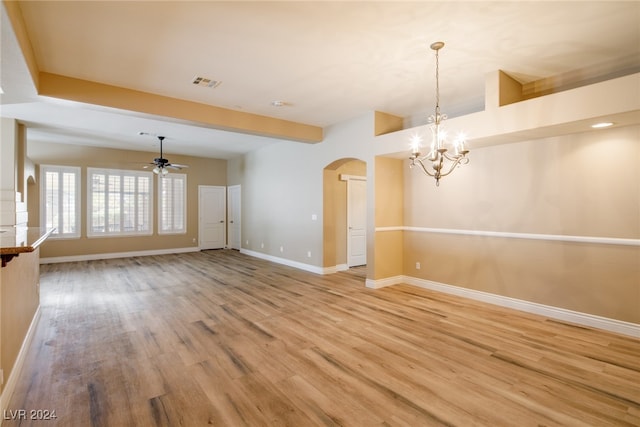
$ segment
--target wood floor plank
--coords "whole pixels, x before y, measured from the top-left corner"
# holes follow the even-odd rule
[[[57,417],[46,425],[71,426],[298,426],[640,426],[640,340],[405,285],[375,290],[365,288],[363,269],[322,276],[254,258],[229,250],[181,254],[46,265],[41,266],[41,318],[8,410],[55,410]],[[39,420],[3,419],[3,427],[45,425]]]

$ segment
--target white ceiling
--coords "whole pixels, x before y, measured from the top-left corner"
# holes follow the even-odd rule
[[[297,1],[274,2],[166,1],[26,1],[20,3],[26,29],[40,71],[324,127],[376,110],[403,116],[409,125],[422,124],[434,105],[434,56],[428,45],[440,39],[447,44],[440,54],[441,107],[450,117],[483,109],[485,74],[501,68],[524,83],[544,77],[563,75],[578,80],[622,74],[640,70],[640,2],[476,1],[363,2]],[[2,17],[1,114],[27,123],[29,139],[150,151],[157,150],[155,138],[137,135],[141,131],[167,136],[166,152],[207,157],[230,158],[279,140],[213,129],[201,124],[37,96],[3,6]],[[215,89],[199,87],[191,83],[196,74],[223,82]],[[281,108],[270,105],[276,100],[286,103]]]

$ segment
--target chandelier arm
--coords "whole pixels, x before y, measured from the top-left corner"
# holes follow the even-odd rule
[[[465,163],[461,163],[463,159],[469,160],[464,157],[460,157],[458,158],[452,161],[452,162],[447,172],[441,173],[440,174],[441,178],[442,177],[446,176],[453,172],[453,171],[459,164],[463,164]]]
[[[444,158],[448,160],[449,161],[454,162],[460,158],[460,155],[457,155],[451,156],[447,153],[446,152],[442,154]]]
[[[425,174],[429,176],[433,177],[437,176],[435,174],[430,172],[424,164],[421,158],[416,158],[412,160],[412,165],[415,165],[417,160],[417,162],[421,169]]]
[[[454,162],[458,160],[463,161],[461,160],[466,159],[467,161],[461,164],[466,164],[468,161],[468,159],[466,156],[466,153],[460,153],[456,155],[449,155],[447,152],[443,153],[444,158],[450,161]]]

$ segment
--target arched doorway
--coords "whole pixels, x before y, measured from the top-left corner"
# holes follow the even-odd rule
[[[354,188],[363,188],[360,184],[353,185],[356,181],[360,183],[366,182],[367,165],[364,161],[353,158],[345,158],[334,161],[323,169],[323,266],[326,272],[347,270],[350,265],[363,265],[351,255],[359,249],[366,250],[366,234],[366,230],[360,235],[354,237],[353,228],[350,236],[349,223],[349,212],[354,212],[353,204],[349,209],[349,193],[353,195],[357,193],[365,199],[358,202],[364,204],[362,213],[366,216],[366,183],[364,193],[360,189],[355,193]],[[349,192],[350,182],[352,191]],[[365,253],[363,259],[367,258]]]

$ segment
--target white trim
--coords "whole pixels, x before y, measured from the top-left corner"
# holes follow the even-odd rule
[[[227,222],[227,247],[233,249],[240,250],[242,246],[242,186],[239,184],[227,186],[227,190],[226,194],[227,200],[226,208],[227,216],[226,220]],[[238,235],[238,247],[233,247],[230,236],[230,230],[237,227]],[[238,195],[237,201],[238,205],[238,210],[237,213],[232,205],[232,200],[236,196],[231,196],[237,191]],[[233,218],[229,218],[229,212],[233,213]]]
[[[398,231],[408,231],[430,233],[467,235],[506,238],[513,238],[539,240],[562,241],[566,242],[589,243],[615,245],[640,246],[640,239],[615,238],[609,237],[581,236],[544,234],[503,232],[497,231],[468,230],[462,229],[429,228],[425,227],[399,226],[393,226],[391,227],[376,227],[375,232]]]
[[[599,316],[541,304],[475,290],[455,286],[408,276],[397,276],[389,278],[374,280],[367,279],[367,288],[380,288],[402,283],[426,289],[458,296],[534,314],[550,318],[573,323],[584,326],[596,328],[633,337],[640,338],[640,324],[637,324]]]
[[[377,289],[398,284],[405,282],[405,276],[400,275],[398,276],[375,280],[373,279],[366,279],[365,286],[372,289]]]
[[[86,237],[90,239],[96,238],[115,237],[148,236],[153,234],[154,230],[154,173],[150,172],[131,170],[103,168],[87,167],[86,172]],[[123,204],[124,190],[124,177],[136,177],[135,201],[136,209],[140,206],[138,197],[141,193],[138,186],[140,178],[145,178],[149,181],[148,206],[148,213],[145,215],[148,229],[141,231],[108,231],[109,226],[107,213],[110,206],[107,198],[104,202],[105,209],[104,228],[104,232],[93,231],[93,200],[95,191],[93,189],[93,180],[95,175],[104,175],[105,179],[105,194],[108,194],[109,180],[110,176],[118,177],[120,181],[119,188],[115,193],[120,195],[120,204]],[[120,219],[120,226],[123,227],[124,223],[124,210],[118,208]],[[133,216],[135,219],[135,229],[139,226],[138,219],[139,217],[137,213]]]
[[[201,250],[197,247],[188,247],[184,248],[174,248],[154,250],[123,252],[109,253],[87,254],[81,255],[54,257],[50,257],[40,258],[40,264],[48,264],[70,262],[107,259],[124,258],[140,256],[146,256],[163,255],[180,253],[197,252]]]
[[[402,226],[390,226],[386,227],[376,227],[375,230],[377,232],[398,231],[405,231],[406,227]]]
[[[345,271],[349,269],[349,267],[345,264],[339,264],[334,266],[328,267],[323,267],[323,271],[322,274],[333,274],[341,271]]]
[[[187,193],[188,189],[187,182],[187,174],[172,173],[167,175],[162,175],[158,174],[157,195],[157,231],[158,235],[178,235],[187,233]],[[168,230],[163,230],[164,225],[163,218],[163,204],[165,200],[162,197],[164,187],[170,182],[169,188],[171,203],[170,209],[172,210],[171,223]],[[182,206],[181,212],[182,228],[175,228],[176,195],[174,191],[176,181],[182,182],[182,197],[178,201]]]
[[[345,174],[340,174],[339,178],[342,181],[356,180],[365,181],[367,180],[366,176],[361,176]]]
[[[49,238],[59,240],[80,238],[82,225],[81,220],[81,204],[82,196],[81,191],[82,171],[81,167],[70,166],[50,165],[48,164],[39,166],[40,180],[39,186],[40,196],[39,198],[41,210],[40,215],[40,224],[47,224],[47,211],[46,206],[47,190],[46,192],[47,183],[46,174],[50,172],[58,174],[59,181],[64,173],[73,173],[75,182],[74,196],[75,210],[75,222],[74,226],[76,231],[72,233],[64,233],[61,227],[67,216],[59,212],[59,223],[51,226],[56,229],[54,234],[52,232]],[[58,197],[64,192],[61,184],[58,189]],[[59,209],[62,209],[63,202],[59,202]]]
[[[0,413],[4,415],[7,409],[26,359],[28,350],[36,332],[37,325],[41,316],[40,304],[38,306],[32,320],[24,339],[11,372],[7,380],[2,389],[0,396]],[[0,426],[2,423],[4,416],[0,417]]]
[[[303,263],[283,258],[277,257],[263,253],[246,249],[240,249],[241,253],[258,258],[276,263],[285,265],[318,274],[328,274],[325,272],[325,268]],[[334,267],[329,267],[330,269]]]
[[[335,266],[335,268],[337,272],[341,271],[345,271],[349,270],[349,266],[345,263],[346,264],[339,264]]]

